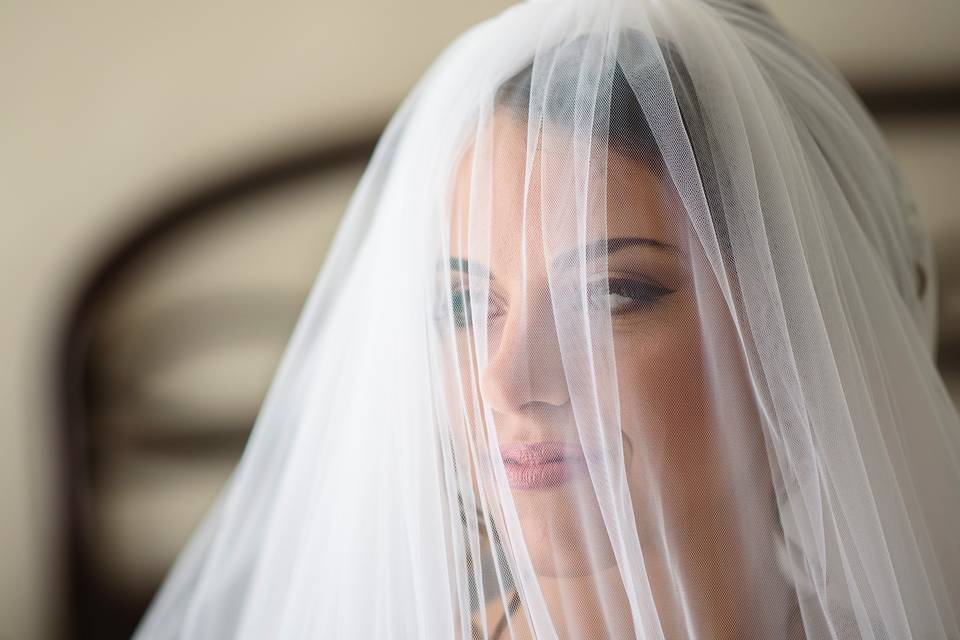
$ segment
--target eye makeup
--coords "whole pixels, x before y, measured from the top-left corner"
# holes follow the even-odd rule
[[[618,276],[593,281],[587,284],[587,298],[590,308],[596,311],[608,309],[613,316],[639,310],[650,306],[666,295],[674,292],[674,290],[636,277],[622,277]]]

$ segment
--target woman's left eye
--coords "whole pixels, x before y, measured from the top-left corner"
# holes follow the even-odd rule
[[[588,284],[588,302],[592,309],[601,310],[608,304],[611,315],[640,308],[656,301],[660,298],[673,292],[674,290],[642,280],[626,278],[612,278],[598,281]]]

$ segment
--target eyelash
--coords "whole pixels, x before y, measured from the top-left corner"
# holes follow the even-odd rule
[[[468,288],[458,288],[451,291],[450,300],[450,308],[449,310],[453,317],[454,327],[461,330],[470,324],[471,314],[470,292]],[[496,317],[497,313],[490,313],[500,307],[497,303],[491,302],[488,306],[488,316]]]
[[[611,315],[615,315],[641,309],[654,303],[661,298],[673,292],[671,289],[641,280],[621,277],[607,279],[605,288],[602,280],[588,284],[588,303],[592,296],[616,295],[629,300],[623,307],[614,308],[613,303],[609,306]],[[600,310],[605,305],[601,302],[590,307]]]
[[[588,304],[594,310],[604,309],[604,303],[596,299],[615,294],[630,301],[615,308],[613,304],[609,305],[611,315],[618,315],[641,309],[653,304],[661,298],[675,291],[662,286],[636,279],[618,277],[589,283],[587,292]],[[454,325],[458,330],[469,326],[471,320],[470,293],[468,288],[451,290],[449,311],[453,316]],[[498,307],[497,303],[491,302],[491,308]],[[500,314],[492,313],[492,318]]]

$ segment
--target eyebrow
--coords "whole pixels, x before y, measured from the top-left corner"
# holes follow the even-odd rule
[[[592,260],[605,254],[609,255],[622,249],[634,246],[643,246],[679,255],[684,253],[679,247],[648,237],[630,237],[617,237],[598,240],[587,244],[583,249],[586,260]],[[555,265],[567,267],[574,265],[581,252],[581,248],[576,248],[561,253],[554,259]]]
[[[606,239],[601,239],[587,244],[582,248],[586,260],[594,259],[604,254],[608,255],[625,248],[636,246],[643,246],[679,255],[684,255],[683,251],[675,245],[669,244],[653,238],[645,237],[617,237]],[[481,278],[495,279],[486,267],[476,262],[472,262],[462,258],[453,256],[449,258],[449,268],[454,271],[475,275]],[[554,260],[555,266],[568,268],[575,264],[581,252],[580,247],[560,253]]]

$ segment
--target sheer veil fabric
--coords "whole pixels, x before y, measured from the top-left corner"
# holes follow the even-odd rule
[[[135,636],[138,640],[242,638],[711,638],[960,639],[960,421],[934,365],[936,286],[929,239],[878,131],[844,80],[785,35],[765,9],[745,2],[689,0],[547,0],[522,3],[464,33],[438,59],[393,117],[349,205],[329,257],[311,292],[235,473],[173,569]]]

